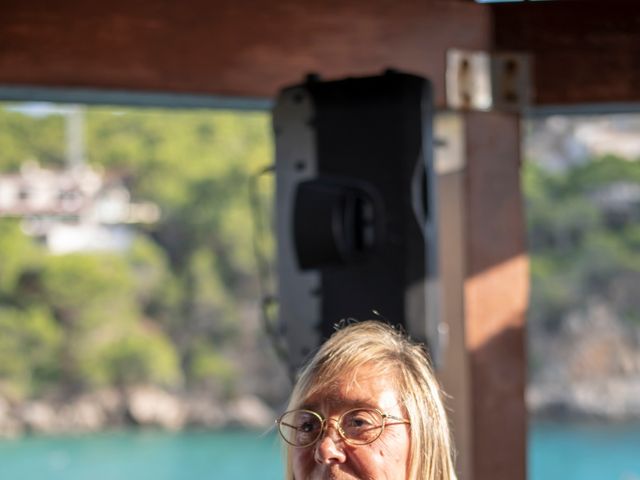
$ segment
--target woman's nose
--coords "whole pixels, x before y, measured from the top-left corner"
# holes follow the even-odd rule
[[[327,465],[337,463],[343,463],[346,459],[346,455],[343,448],[343,442],[344,442],[337,429],[337,425],[332,425],[331,422],[326,422],[323,434],[317,442],[315,446],[314,458],[317,463]]]

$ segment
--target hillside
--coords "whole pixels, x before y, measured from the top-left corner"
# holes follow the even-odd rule
[[[580,418],[617,420],[640,419],[640,160],[640,145],[637,141],[640,119],[636,116],[611,116],[607,117],[554,117],[532,121],[527,125],[526,160],[523,180],[527,209],[527,218],[532,277],[531,303],[528,320],[529,382],[527,397],[530,410],[535,416],[559,419]]]

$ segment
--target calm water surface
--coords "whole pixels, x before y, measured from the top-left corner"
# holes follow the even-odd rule
[[[170,434],[159,432],[127,432],[67,438],[27,438],[17,441],[0,441],[0,479],[25,480],[213,480],[253,479],[279,480],[283,478],[280,446],[274,434],[226,431],[222,432],[188,432],[177,434]]]
[[[155,432],[126,432],[67,438],[34,437],[13,441],[0,441],[0,479],[23,480],[182,480],[281,480],[283,476],[280,447],[276,435],[247,432],[227,431],[223,432],[189,432],[178,434]],[[640,480],[640,425],[592,426],[557,424],[539,424],[531,427],[529,442],[529,480]]]
[[[539,424],[530,428],[528,459],[529,463],[529,480],[640,480],[640,424],[596,425],[562,424]]]

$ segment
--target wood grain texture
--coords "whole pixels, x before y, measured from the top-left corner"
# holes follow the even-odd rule
[[[619,0],[603,1],[584,1],[540,2],[528,2],[524,4],[503,4],[493,6],[495,47],[500,50],[517,50],[532,53],[534,65],[534,104],[539,105],[627,102],[640,102],[640,2]]]
[[[473,480],[522,479],[526,478],[526,423],[527,415],[524,397],[526,378],[525,327],[529,288],[529,278],[522,198],[520,187],[520,120],[518,116],[500,113],[468,113],[466,117],[466,142],[467,158],[465,194],[466,230],[466,272],[464,288],[465,333],[470,369],[472,440]]]
[[[90,2],[78,0],[63,0],[53,3],[43,0],[3,0],[0,18],[0,84],[138,90],[241,96],[271,97],[284,85],[298,82],[309,72],[316,72],[327,78],[378,73],[387,68],[396,68],[423,74],[433,80],[439,105],[444,104],[444,70],[446,49],[451,47],[485,49],[490,45],[490,11],[488,7],[463,1],[321,0],[306,1],[284,0],[279,1],[193,0],[187,2],[164,0]]]

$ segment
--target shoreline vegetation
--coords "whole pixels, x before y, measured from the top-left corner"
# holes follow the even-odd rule
[[[640,149],[621,155],[623,145],[630,146],[629,138],[636,137],[640,126],[640,115],[605,115],[589,117],[546,117],[527,122],[526,161],[523,166],[522,184],[526,216],[531,278],[531,288],[527,327],[528,380],[527,405],[532,418],[559,421],[622,422],[640,420]]]
[[[103,107],[38,106],[37,115],[21,104],[0,105],[0,177],[2,194],[0,206],[0,435],[20,435],[24,433],[86,432],[129,426],[181,429],[191,426],[222,428],[235,425],[261,428],[272,421],[273,411],[287,396],[290,386],[285,367],[279,363],[260,322],[259,305],[263,278],[258,278],[254,249],[257,242],[268,259],[274,243],[268,235],[254,239],[255,220],[248,194],[252,176],[272,160],[269,117],[266,112],[142,109]],[[266,210],[272,200],[272,186],[267,180],[254,188],[254,196]],[[69,122],[77,126],[74,139],[67,138]]]

